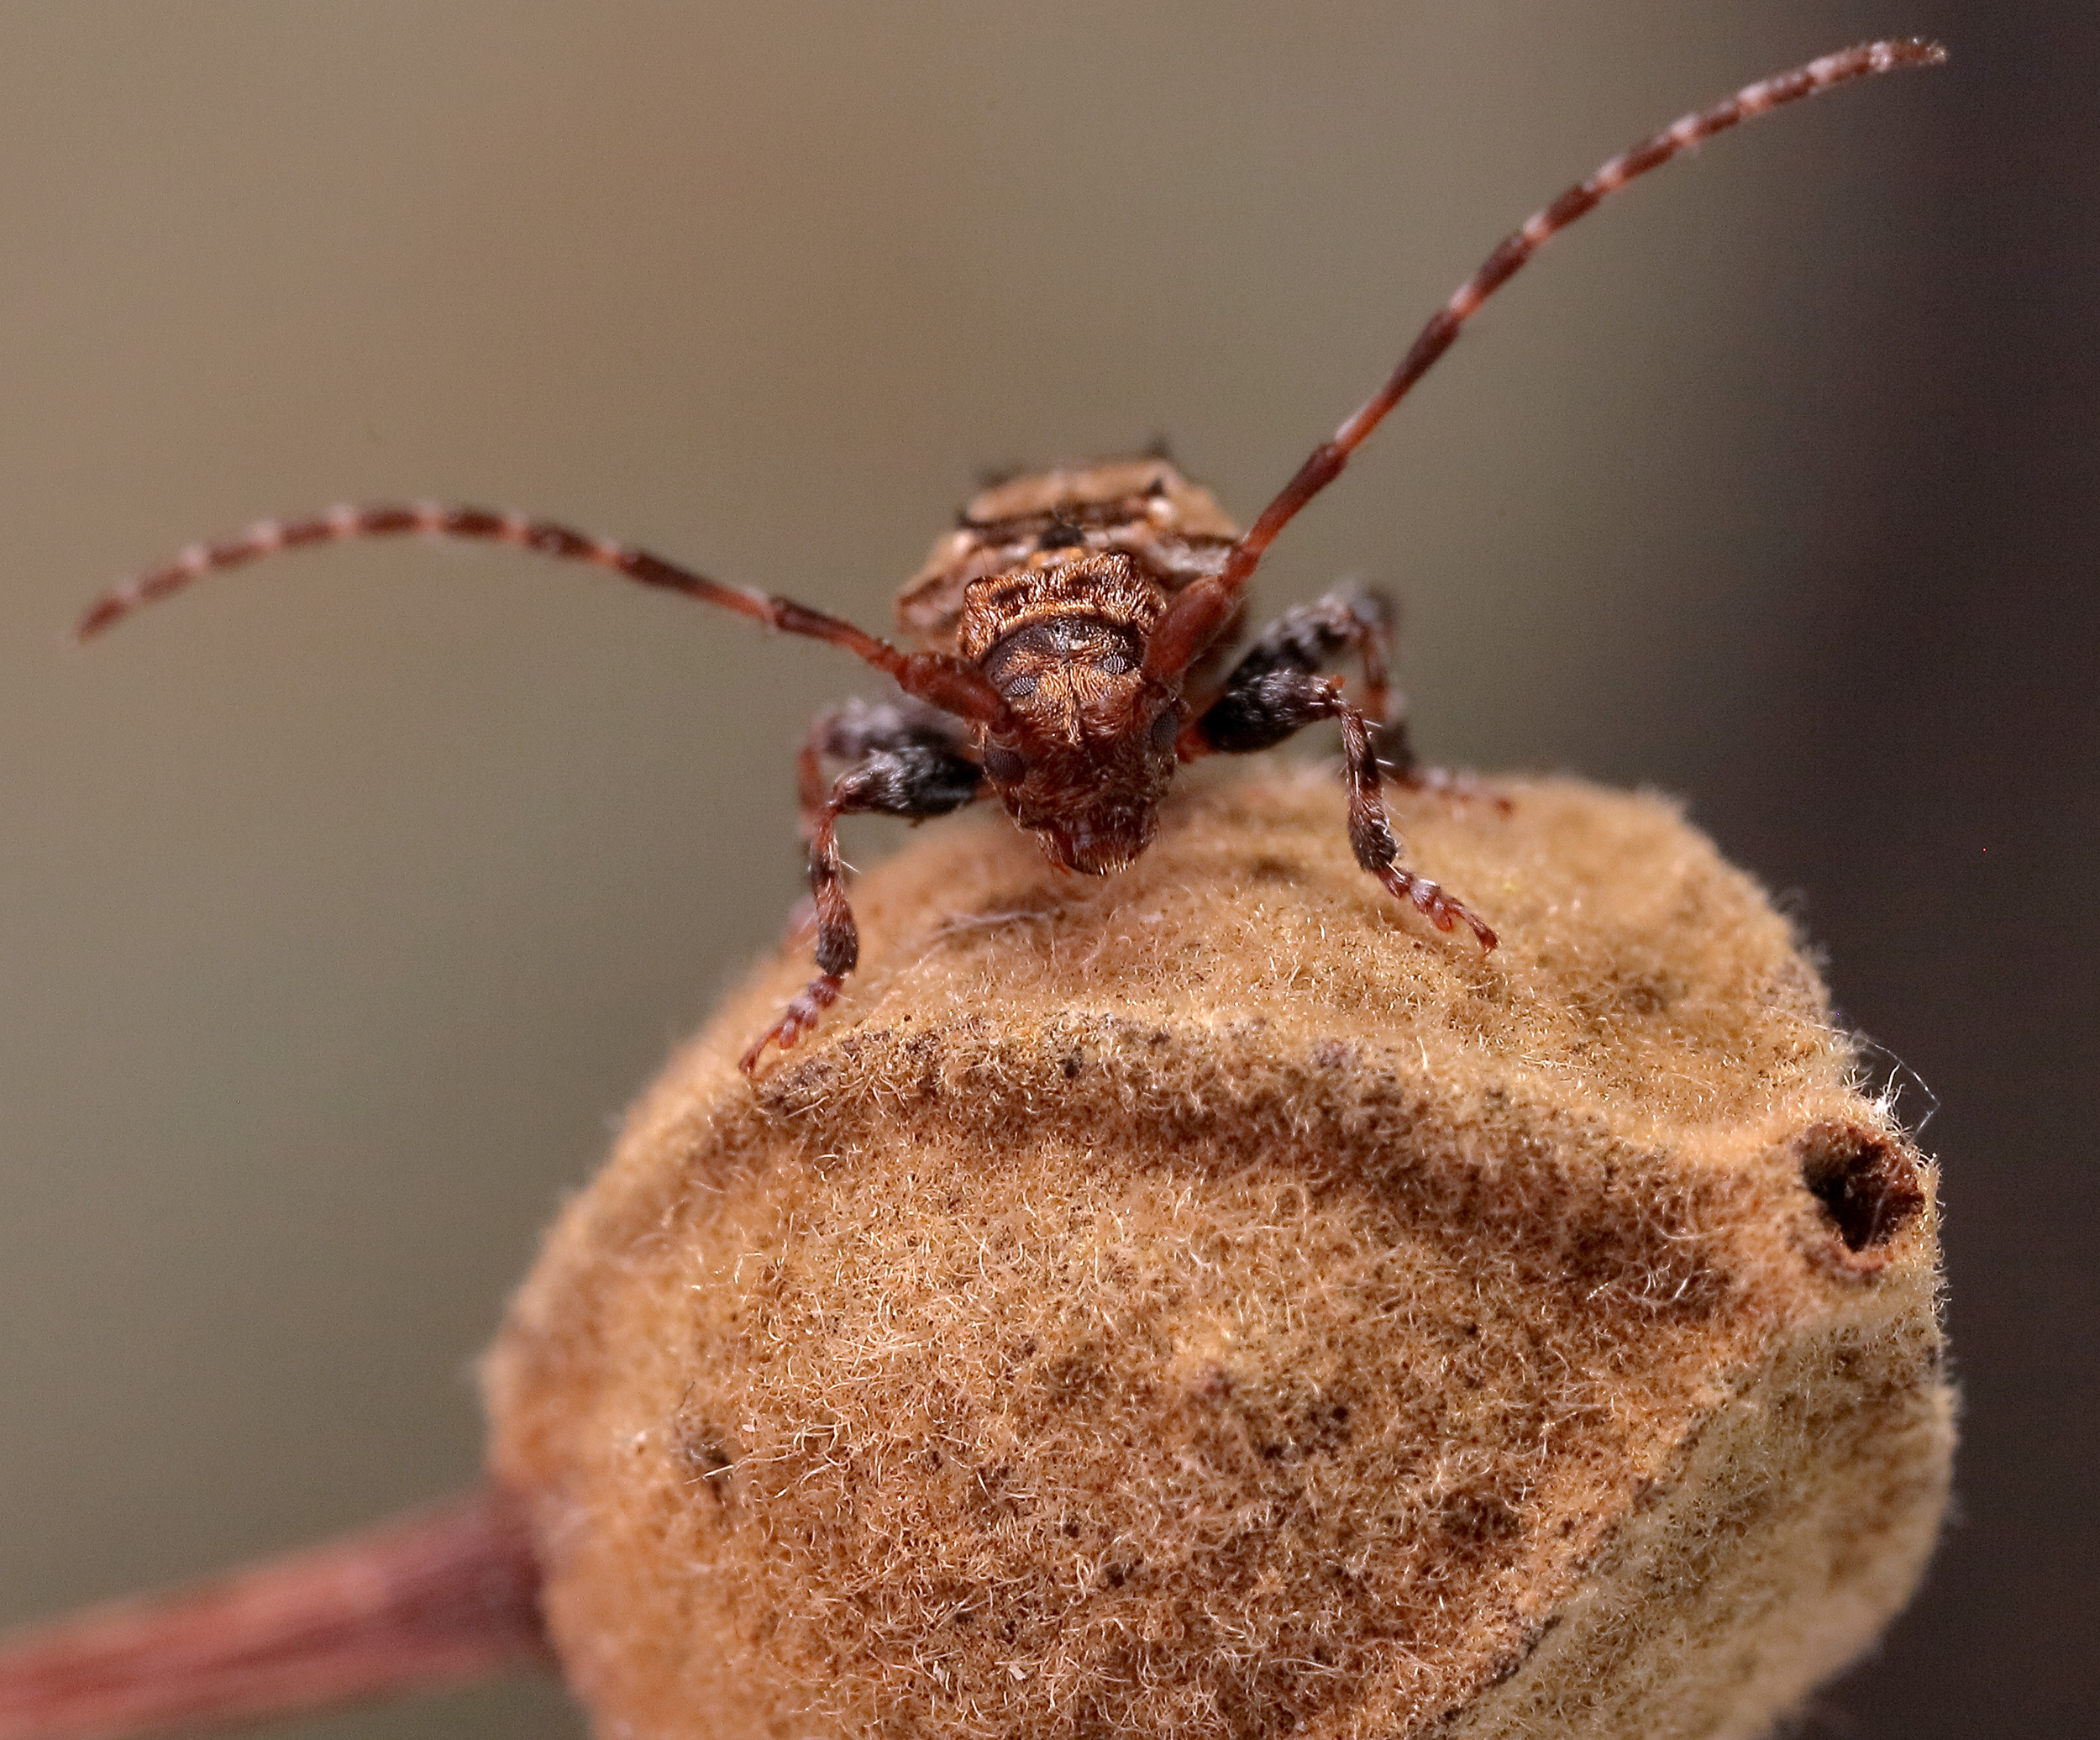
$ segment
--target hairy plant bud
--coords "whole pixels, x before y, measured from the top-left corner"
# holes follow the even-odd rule
[[[1914,1586],[1947,1494],[1952,1400],[1941,1371],[1934,1172],[1872,1098],[1788,923],[1666,802],[1561,781],[1509,785],[1512,808],[1401,800],[1412,863],[1475,900],[1502,938],[1493,954],[1431,930],[1356,867],[1335,782],[1311,773],[1199,786],[1172,805],[1150,854],[1105,881],[1063,876],[1010,828],[948,824],[860,885],[861,971],[815,1038],[749,1083],[736,1056],[807,971],[802,949],[763,968],[634,1111],[609,1166],[559,1221],[486,1366],[495,1479],[530,1505],[553,1638],[601,1733],[663,1740],[794,1737],[1754,1736],[1866,1646]]]

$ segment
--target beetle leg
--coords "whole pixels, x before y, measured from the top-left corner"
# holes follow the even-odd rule
[[[962,760],[969,743],[969,731],[963,721],[912,697],[902,696],[890,701],[874,702],[856,697],[822,712],[814,720],[797,757],[797,781],[803,839],[813,840],[817,816],[830,793],[823,772],[826,760],[857,764],[878,753],[902,749],[939,749]]]
[[[1239,671],[1225,694],[1183,732],[1183,754],[1252,753],[1272,747],[1307,726],[1331,718],[1341,723],[1349,798],[1348,823],[1351,842],[1359,865],[1397,897],[1411,903],[1443,932],[1462,918],[1473,932],[1484,951],[1496,946],[1496,934],[1483,921],[1436,884],[1399,865],[1399,849],[1380,794],[1383,775],[1372,721],[1343,698],[1340,681],[1296,669],[1271,665],[1241,681]]]
[[[858,934],[845,893],[845,867],[837,846],[834,825],[843,814],[874,812],[916,820],[946,813],[974,802],[982,791],[982,770],[953,749],[908,741],[871,751],[834,782],[828,795],[806,816],[811,886],[816,916],[816,977],[792,1000],[777,1021],[744,1052],[739,1065],[747,1075],[753,1073],[767,1046],[791,1049],[840,995],[844,978],[858,965]],[[832,722],[821,720],[804,752],[804,768],[821,750]]]
[[[1471,776],[1419,762],[1410,744],[1405,697],[1389,685],[1387,660],[1396,612],[1387,594],[1354,584],[1336,589],[1315,602],[1294,607],[1268,626],[1252,643],[1211,702],[1195,709],[1200,716],[1261,677],[1282,670],[1315,675],[1336,655],[1354,652],[1362,665],[1362,686],[1358,707],[1372,726],[1375,749],[1387,778],[1412,791],[1438,796],[1457,805],[1488,797],[1505,813],[1511,807],[1507,799],[1486,791]],[[1184,759],[1208,752],[1193,723],[1185,735]]]
[[[1362,661],[1363,686],[1359,707],[1376,725],[1383,726],[1394,712],[1388,680],[1386,654],[1392,637],[1394,610],[1389,597],[1381,591],[1354,584],[1338,587],[1316,601],[1293,607],[1266,627],[1253,640],[1216,691],[1220,697],[1269,672],[1285,669],[1314,675],[1336,655],[1353,651]]]

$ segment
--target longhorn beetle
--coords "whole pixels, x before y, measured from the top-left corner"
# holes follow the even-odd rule
[[[1385,679],[1388,607],[1376,594],[1349,587],[1284,613],[1226,671],[1247,582],[1277,534],[1322,488],[1456,338],[1467,319],[1551,238],[1630,181],[1738,123],[1851,80],[1945,61],[1940,45],[1904,39],[1860,45],[1756,82],[1637,143],[1525,220],[1431,318],[1388,381],[1319,446],[1242,534],[1208,493],[1163,459],[1107,462],[1018,478],[977,496],[898,599],[898,623],[921,646],[906,652],[848,623],[787,599],[718,582],[652,554],[514,513],[432,504],[339,507],[311,518],[260,522],[229,542],[192,545],[170,563],[117,586],[87,610],[76,632],[83,639],[203,576],[285,549],[401,533],[500,542],[602,567],[730,609],[781,631],[834,643],[895,680],[900,699],[853,702],[819,716],[797,760],[801,806],[816,914],[816,975],[740,1060],[752,1074],[768,1045],[791,1049],[837,998],[858,951],[834,828],[842,814],[873,812],[916,820],[957,810],[993,793],[1062,870],[1103,875],[1130,864],[1152,840],[1159,807],[1179,761],[1266,749],[1316,721],[1337,721],[1342,736],[1351,844],[1361,866],[1444,933],[1462,920],[1486,951],[1498,940],[1484,920],[1435,883],[1404,867],[1380,792],[1385,775],[1420,786],[1441,783],[1408,755]],[[1353,701],[1320,667],[1344,654],[1360,662],[1362,683]],[[847,764],[827,787],[825,761]]]

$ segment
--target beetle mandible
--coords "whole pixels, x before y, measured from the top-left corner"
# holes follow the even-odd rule
[[[769,1045],[791,1049],[837,1000],[858,952],[834,828],[840,816],[865,812],[922,820],[995,795],[1062,869],[1097,875],[1122,869],[1146,849],[1178,765],[1211,754],[1260,751],[1326,719],[1341,728],[1351,844],[1362,868],[1445,933],[1462,920],[1485,950],[1498,940],[1487,922],[1437,885],[1404,866],[1380,791],[1385,778],[1430,786],[1440,777],[1412,761],[1384,675],[1390,612],[1377,593],[1348,587],[1284,613],[1227,670],[1246,586],[1278,533],[1327,485],[1488,297],[1553,236],[1630,181],[1741,121],[1861,76],[1943,63],[1944,48],[1919,39],[1863,43],[1761,81],[1640,141],[1533,214],[1433,314],[1385,383],[1320,444],[1242,534],[1210,494],[1162,458],[1104,462],[1018,478],[979,494],[898,599],[899,623],[920,645],[907,652],[839,618],[776,596],[721,583],[646,551],[512,513],[434,504],[344,506],[306,518],[263,521],[228,542],[198,545],[104,593],[76,626],[82,639],[207,574],[303,545],[403,533],[500,542],[600,566],[730,609],[780,631],[834,643],[895,680],[900,699],[851,704],[819,716],[797,761],[816,924],[816,975],[740,1060],[750,1075]],[[1362,681],[1354,695],[1321,668],[1343,654],[1359,660]],[[824,762],[848,764],[827,786]]]

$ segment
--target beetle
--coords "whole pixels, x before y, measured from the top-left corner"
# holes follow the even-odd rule
[[[1320,444],[1242,534],[1212,497],[1163,457],[1097,462],[1012,479],[975,497],[897,600],[898,624],[918,645],[909,651],[797,602],[717,581],[649,552],[513,513],[436,504],[345,506],[299,519],[262,521],[228,542],[198,544],[105,592],[76,625],[82,640],[207,574],[302,546],[404,533],[502,543],[598,566],[729,609],[783,632],[833,643],[895,680],[896,700],[854,702],[819,716],[798,757],[798,785],[816,917],[815,976],[740,1059],[754,1074],[768,1047],[791,1049],[837,999],[859,950],[835,832],[840,816],[864,812],[923,820],[995,796],[1062,870],[1095,875],[1119,870],[1146,849],[1177,766],[1197,758],[1263,750],[1320,721],[1341,727],[1352,846],[1360,866],[1443,933],[1462,923],[1487,951],[1496,933],[1471,907],[1404,865],[1380,794],[1386,778],[1429,787],[1448,781],[1413,762],[1385,675],[1390,609],[1376,592],[1347,587],[1284,613],[1226,669],[1242,618],[1245,588],[1278,534],[1328,484],[1490,296],[1556,234],[1633,179],[1742,121],[1857,78],[1944,62],[1939,44],[1894,39],[1861,44],[1750,85],[1712,107],[1690,113],[1602,165],[1509,234],[1428,321],[1387,381]],[[1362,681],[1355,691],[1322,668],[1342,654],[1357,660]],[[825,763],[845,764],[827,785]]]

